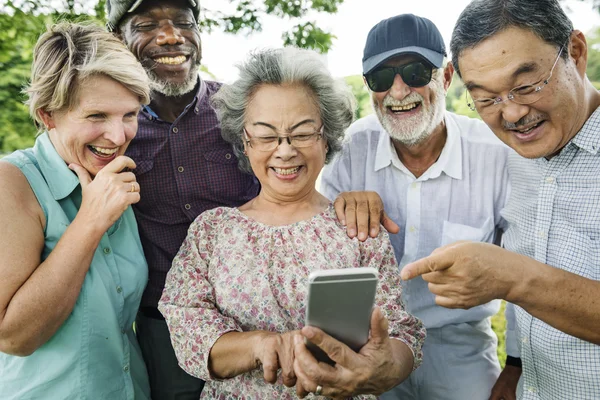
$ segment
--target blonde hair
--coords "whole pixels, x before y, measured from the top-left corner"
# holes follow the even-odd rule
[[[144,69],[136,58],[118,38],[101,27],[90,23],[80,23],[60,22],[48,28],[47,32],[41,35],[35,46],[31,71],[31,82],[24,90],[28,98],[26,102],[31,116],[39,128],[44,126],[38,111],[54,112],[72,109],[77,102],[79,89],[88,79],[101,75],[111,78],[122,85],[138,97],[141,104],[148,104],[150,100],[149,79]]]

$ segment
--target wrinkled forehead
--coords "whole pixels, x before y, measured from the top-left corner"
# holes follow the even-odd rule
[[[471,48],[464,49],[458,56],[458,62],[463,82],[469,90],[481,87],[488,89],[498,85],[510,85],[523,76],[539,73],[550,68],[557,55],[557,47],[544,41],[530,31],[518,28],[510,28],[488,38]]]

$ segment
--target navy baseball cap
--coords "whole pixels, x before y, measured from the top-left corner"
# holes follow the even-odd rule
[[[416,16],[412,14],[402,14],[388,19],[382,20],[371,29],[367,37],[362,60],[364,74],[368,73],[389,59],[402,54],[417,54],[437,68],[442,67],[443,60],[446,55],[445,45],[442,37],[438,29],[429,19]]]

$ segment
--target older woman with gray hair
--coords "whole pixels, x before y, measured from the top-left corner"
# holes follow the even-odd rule
[[[99,26],[61,23],[52,27],[40,37],[35,47],[30,84],[26,89],[30,114],[40,128],[34,147],[13,153],[0,161],[0,254],[0,372],[0,399],[149,399],[149,387],[146,369],[133,330],[133,322],[149,275],[131,206],[140,200],[139,186],[133,173],[126,170],[135,168],[134,162],[123,154],[137,131],[137,115],[141,105],[149,102],[149,81],[142,66],[119,40]]]
[[[179,363],[190,374],[207,381],[201,398],[292,399],[312,392],[323,396],[368,398],[370,394],[382,393],[402,381],[419,365],[425,332],[421,323],[405,311],[401,301],[401,285],[392,247],[386,232],[362,242],[348,237],[344,226],[339,223],[331,203],[315,189],[315,182],[323,166],[338,151],[346,129],[353,119],[354,100],[346,85],[333,79],[315,52],[293,48],[257,51],[240,67],[240,78],[231,85],[226,85],[211,99],[221,120],[223,136],[234,145],[242,168],[254,174],[261,183],[260,195],[238,208],[217,208],[201,214],[190,227],[188,235],[172,265],[159,306],[167,321]],[[370,266],[378,270],[380,282],[376,297],[376,308],[372,315],[370,340],[357,353],[315,327],[304,327],[307,281],[310,272],[324,269],[357,267]],[[334,366],[317,361],[304,345],[305,337],[323,349],[336,362]]]

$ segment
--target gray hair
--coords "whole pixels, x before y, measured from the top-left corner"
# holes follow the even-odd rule
[[[26,103],[29,107],[30,114],[39,128],[43,128],[43,122],[38,114],[39,109],[49,112],[62,111],[72,109],[76,104],[80,87],[89,79],[99,75],[108,77],[121,84],[139,98],[141,104],[148,104],[150,100],[149,79],[144,69],[135,57],[119,39],[99,26],[91,23],[79,23],[61,22],[48,28],[47,32],[41,35],[35,46],[31,71],[31,82],[24,90],[28,97]]]
[[[323,135],[328,147],[325,163],[329,162],[335,154],[341,149],[344,133],[353,120],[356,102],[350,89],[343,81],[334,79],[316,52],[292,47],[286,47],[278,49],[269,49],[253,52],[246,61],[238,66],[240,73],[238,78],[232,85],[225,85],[212,97],[211,102],[216,111],[221,124],[222,137],[231,144],[238,159],[240,168],[245,172],[252,173],[248,157],[244,154],[243,133],[246,108],[257,90],[262,84],[279,85],[296,83],[304,86],[312,91],[316,105],[319,107],[321,119],[323,123]]]
[[[458,61],[462,51],[468,48],[473,48],[486,39],[510,27],[514,27],[529,30],[541,39],[560,48],[567,42],[573,29],[572,23],[566,15],[557,0],[474,0],[465,8],[459,17],[454,28],[450,44],[450,50],[452,54],[452,61],[457,74],[461,76]],[[568,56],[568,50],[561,54],[565,60]]]

